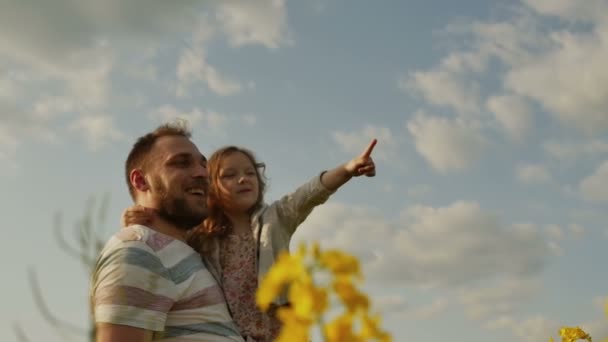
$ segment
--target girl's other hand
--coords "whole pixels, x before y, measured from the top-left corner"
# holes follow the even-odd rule
[[[121,227],[125,228],[131,225],[137,224],[142,225],[148,225],[152,223],[156,214],[154,209],[145,207],[140,205],[134,205],[124,210],[121,219]]]

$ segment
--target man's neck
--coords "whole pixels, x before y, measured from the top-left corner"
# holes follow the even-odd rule
[[[159,204],[157,198],[155,198],[149,194],[146,196],[142,196],[136,200],[135,203],[144,207],[153,209],[154,212],[152,221],[146,226],[158,232],[169,236],[182,241],[186,242],[186,230],[180,229],[174,224],[168,221],[162,217],[158,213]]]

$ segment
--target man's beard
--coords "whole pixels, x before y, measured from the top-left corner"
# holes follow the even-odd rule
[[[208,214],[203,210],[197,212],[197,211],[190,208],[185,198],[176,198],[175,196],[171,196],[165,187],[159,182],[157,185],[158,189],[162,197],[160,205],[157,211],[159,216],[166,221],[172,224],[177,228],[184,231],[188,231],[196,227],[201,224]]]

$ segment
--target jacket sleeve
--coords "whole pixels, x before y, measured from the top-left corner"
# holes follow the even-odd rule
[[[285,229],[289,235],[293,234],[298,226],[305,220],[315,207],[326,202],[330,195],[336,192],[326,188],[321,181],[321,177],[325,171],[324,171],[296,189],[296,190],[284,196],[280,199],[272,204],[275,208],[280,224],[280,228]]]

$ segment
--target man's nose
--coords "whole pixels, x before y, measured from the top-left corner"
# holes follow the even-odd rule
[[[208,172],[207,167],[203,165],[197,164],[194,171],[193,177],[199,177],[208,178]]]

